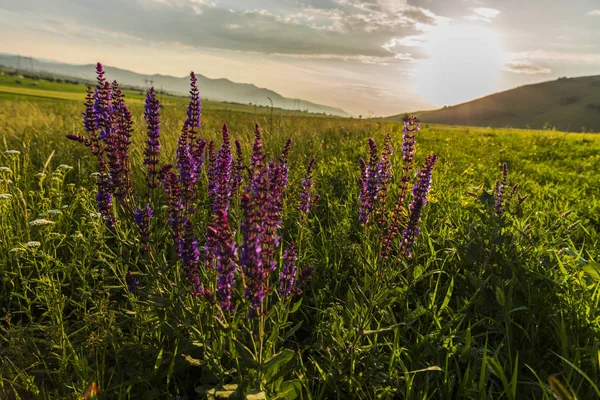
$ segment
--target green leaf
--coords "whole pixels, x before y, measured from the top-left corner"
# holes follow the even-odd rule
[[[237,339],[233,338],[234,344],[237,352],[244,364],[248,367],[254,369],[258,368],[258,364],[256,359],[250,350],[243,344]]]
[[[184,359],[187,362],[192,366],[197,367],[201,367],[204,363],[203,361],[196,359],[190,356],[185,354],[181,354],[181,355]]]
[[[286,381],[282,383],[280,389],[275,398],[278,399],[292,400],[297,398],[301,395],[302,391],[302,385],[300,379],[294,379],[296,380]]]
[[[302,303],[303,298],[299,298],[301,299],[295,303],[290,311],[290,314],[292,314],[296,312],[300,307]]]
[[[600,263],[594,262],[589,262],[586,265],[581,267],[581,270],[587,274],[593,279],[597,281],[600,281]]]
[[[299,321],[298,323],[287,332],[286,332],[284,336],[284,340],[286,340],[294,335],[296,331],[300,328],[303,322],[304,321]]]
[[[263,366],[267,380],[267,382],[279,366],[283,367],[293,359],[295,352],[289,349],[284,349],[284,350],[274,355],[266,361]]]
[[[453,292],[454,286],[454,277],[452,277],[449,287],[443,302],[441,306],[440,311],[444,309],[448,306],[449,303]]]
[[[505,305],[505,297],[504,293],[500,287],[496,287],[495,294],[498,302],[503,308]]]

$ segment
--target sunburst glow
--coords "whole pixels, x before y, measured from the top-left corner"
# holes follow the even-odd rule
[[[494,91],[501,70],[507,59],[498,34],[488,28],[475,25],[447,25],[437,28],[429,33],[423,47],[428,57],[418,63],[416,73],[416,86],[418,93],[431,102],[437,105],[452,105],[473,99],[490,93]]]

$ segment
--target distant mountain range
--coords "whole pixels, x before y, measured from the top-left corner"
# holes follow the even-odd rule
[[[559,78],[558,80],[523,86],[457,105],[433,111],[425,111],[409,113],[417,116],[420,121],[424,122],[454,125],[502,127],[541,129],[554,127],[560,130],[574,132],[600,132],[600,75],[595,76],[572,78]],[[403,113],[385,119],[398,121],[402,119]]]
[[[198,85],[202,98],[217,101],[225,101],[246,104],[252,103],[262,106],[270,106],[269,97],[274,102],[272,106],[292,110],[307,110],[313,113],[323,113],[346,117],[351,116],[341,109],[322,105],[303,100],[286,98],[271,90],[258,87],[252,84],[246,84],[233,82],[227,79],[211,79],[197,73]],[[16,68],[21,64],[20,68],[25,72],[46,73],[59,75],[91,81],[95,80],[95,65],[91,64],[85,65],[76,65],[21,57],[14,55],[0,54],[0,65]],[[176,77],[158,74],[150,75],[139,74],[131,71],[109,66],[104,66],[109,80],[117,80],[119,84],[143,88],[147,86],[146,82],[152,80],[154,87],[171,93],[184,95],[189,92],[189,77]]]

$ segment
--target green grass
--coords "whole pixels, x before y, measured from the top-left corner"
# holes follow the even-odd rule
[[[384,262],[377,255],[381,235],[376,228],[366,230],[358,223],[359,159],[368,157],[367,137],[373,137],[381,146],[385,132],[392,131],[394,177],[401,175],[401,125],[392,123],[237,112],[208,105],[203,112],[202,137],[218,139],[222,123],[227,122],[233,137],[241,140],[247,163],[255,121],[263,127],[267,154],[278,155],[288,136],[294,140],[290,155],[291,191],[285,201],[283,242],[300,237],[299,264],[315,266],[315,273],[296,312],[285,316],[288,322],[272,340],[281,352],[276,362],[290,362],[277,371],[283,382],[268,379],[269,395],[289,389],[287,398],[322,399],[375,398],[442,399],[553,399],[552,387],[562,386],[567,394],[580,399],[597,398],[600,379],[600,198],[600,136],[554,132],[425,125],[417,136],[417,163],[432,151],[440,155],[412,260],[400,256]],[[85,148],[64,138],[67,133],[83,133],[81,119],[83,91],[78,102],[0,96],[0,193],[11,196],[0,200],[0,398],[71,399],[81,395],[93,380],[101,385],[100,399],[137,399],[196,398],[255,373],[251,356],[219,338],[251,337],[242,320],[229,329],[210,316],[213,308],[204,300],[190,296],[180,276],[167,225],[162,222],[153,229],[152,259],[142,250],[133,223],[125,218],[116,231],[109,231],[95,215],[95,161]],[[530,197],[500,219],[494,213],[492,191],[503,161],[509,164],[509,181]],[[305,164],[316,156],[315,187],[321,197],[306,227],[299,226],[296,197]],[[185,117],[185,103],[173,101],[162,112],[163,161],[172,160],[176,141]],[[130,103],[135,122],[132,156],[136,190],[144,189],[142,158],[144,139],[142,104]],[[195,223],[200,238],[208,222],[209,207],[202,193],[202,208]],[[134,295],[126,292],[125,271],[132,270],[142,283]],[[47,226],[28,225],[41,215],[55,223]],[[167,265],[167,273],[159,280],[156,273]],[[4,150],[19,150],[20,154],[6,154]],[[36,240],[40,247],[26,246]]]
[[[554,129],[573,132],[600,132],[600,76],[563,79],[525,86],[488,96],[465,103],[437,110],[420,112],[416,113],[420,120],[431,123],[459,125],[545,129]],[[390,120],[400,120],[401,116],[394,116]]]

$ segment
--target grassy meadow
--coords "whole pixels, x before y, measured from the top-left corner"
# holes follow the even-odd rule
[[[416,134],[415,172],[429,153],[438,154],[428,199],[410,259],[404,253],[385,259],[380,254],[384,232],[378,225],[359,223],[359,159],[369,159],[368,137],[382,149],[385,135],[391,133],[393,175],[388,204],[397,198],[402,167],[402,123],[304,116],[250,109],[238,110],[215,103],[203,103],[201,136],[221,147],[221,125],[227,123],[232,140],[239,139],[246,166],[251,160],[255,123],[261,125],[266,155],[278,158],[288,138],[293,140],[289,154],[289,187],[283,198],[281,246],[273,257],[281,263],[284,246],[295,242],[299,266],[315,267],[302,293],[283,298],[271,292],[269,314],[248,319],[248,305],[240,293],[233,295],[240,306],[227,315],[202,296],[192,295],[167,222],[165,200],[161,185],[151,197],[154,210],[148,250],[143,248],[131,207],[114,208],[118,216],[115,228],[104,225],[96,203],[96,159],[85,146],[64,138],[68,134],[83,134],[84,86],[68,91],[50,84],[18,88],[1,76],[0,107],[0,399],[62,399],[91,398],[90,383],[97,382],[99,399],[194,399],[199,398],[262,399],[527,399],[600,399],[600,136],[591,134],[426,125]],[[146,193],[144,151],[147,139],[142,95],[125,92],[134,123],[130,152],[134,192]],[[186,117],[187,100],[166,97],[161,112],[160,164],[174,163],[178,137]],[[200,180],[193,229],[202,247],[212,216],[205,171]],[[518,184],[519,201],[508,204],[502,217],[495,212],[494,183],[502,178],[501,164],[508,164],[508,187]],[[297,209],[307,163],[315,157],[314,190],[320,197],[306,216]],[[240,197],[232,199],[228,220],[240,244],[243,215]],[[135,290],[128,291],[128,271],[140,282]],[[201,277],[210,283],[212,271],[200,271]],[[137,196],[136,205],[142,209],[146,198]]]

